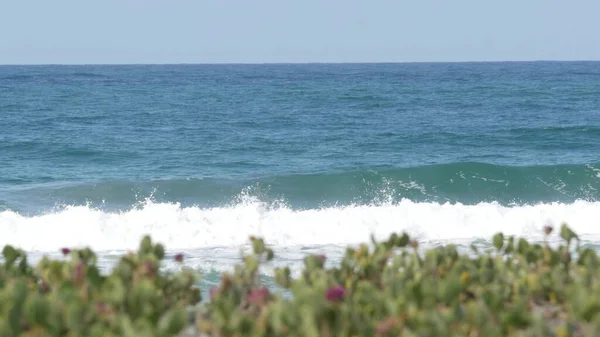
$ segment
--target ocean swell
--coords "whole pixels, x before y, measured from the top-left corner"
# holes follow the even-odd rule
[[[89,205],[109,211],[125,211],[150,196],[155,202],[178,202],[185,207],[196,206],[203,208],[219,207],[238,200],[240,195],[252,195],[267,203],[283,200],[295,209],[310,209],[346,205],[368,205],[401,201],[407,199],[417,202],[458,203],[471,205],[494,202],[504,205],[549,203],[553,202],[572,203],[577,200],[600,201],[600,164],[579,165],[507,166],[478,163],[451,163],[425,166],[401,168],[387,168],[349,169],[323,173],[299,174],[284,174],[246,178],[206,177],[167,177],[159,179],[135,180],[108,180],[80,182],[76,181],[55,183],[42,176],[35,180],[29,179],[26,183],[16,180],[0,180],[0,185],[7,184],[6,192],[0,191],[0,199],[7,199],[8,209],[23,211],[37,215],[43,214],[57,205]]]

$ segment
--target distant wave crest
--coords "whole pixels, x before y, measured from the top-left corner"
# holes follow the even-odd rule
[[[383,168],[309,174],[294,174],[258,177],[252,179],[194,178],[181,178],[177,177],[151,180],[118,180],[83,183],[56,184],[41,180],[33,185],[22,184],[17,186],[19,182],[3,181],[15,185],[11,197],[34,203],[40,196],[54,204],[103,204],[116,209],[125,210],[149,196],[160,202],[180,202],[184,205],[219,206],[237,199],[239,195],[253,195],[266,202],[284,200],[295,208],[311,208],[327,206],[356,204],[373,205],[407,199],[418,202],[457,202],[465,204],[475,204],[483,202],[497,202],[502,205],[558,202],[571,203],[577,200],[600,201],[600,166],[596,164],[585,165],[515,166],[504,166],[480,163],[451,163],[445,164],[405,168]]]

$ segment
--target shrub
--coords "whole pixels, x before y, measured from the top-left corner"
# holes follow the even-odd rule
[[[195,286],[198,277],[189,269],[177,274],[160,272],[160,262],[166,257],[163,245],[152,243],[150,237],[144,237],[137,253],[131,253],[122,257],[109,275],[101,275],[96,264],[97,257],[90,249],[74,250],[63,248],[64,260],[51,260],[45,257],[34,269],[27,262],[27,257],[23,251],[7,246],[3,249],[4,262],[0,266],[0,336],[173,336],[180,332],[188,323],[187,307],[200,301],[200,291]]]
[[[492,238],[493,250],[484,253],[472,246],[473,254],[460,254],[455,245],[448,245],[419,252],[419,243],[405,234],[392,234],[386,241],[360,245],[357,249],[348,248],[342,261],[333,268],[324,268],[325,256],[306,256],[300,277],[292,280],[289,268],[276,269],[274,277],[279,286],[292,294],[286,297],[280,292],[271,293],[260,285],[257,276],[260,263],[270,260],[274,256],[261,239],[253,239],[253,253],[245,257],[233,274],[224,274],[219,287],[211,291],[211,301],[203,305],[197,315],[197,330],[209,336],[479,336],[591,336],[600,331],[600,285],[599,258],[593,249],[580,247],[578,236],[563,224],[560,231],[562,242],[558,247],[551,247],[546,240],[552,231],[551,227],[544,228],[546,239],[542,244],[497,234]]]

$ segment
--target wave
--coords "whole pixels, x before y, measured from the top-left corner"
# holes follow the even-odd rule
[[[19,73],[6,75],[0,78],[4,80],[29,80],[41,78],[52,77],[71,77],[94,78],[105,78],[109,76],[107,75],[98,73],[98,72],[75,71],[69,72],[63,72],[59,73],[55,70],[49,69],[42,69],[38,68],[38,72],[36,72],[25,74],[21,72]],[[74,69],[74,67],[68,66],[66,68]],[[24,66],[20,71],[26,71]]]
[[[298,210],[282,204],[261,202],[254,198],[248,197],[235,205],[210,208],[184,207],[176,203],[158,203],[149,201],[140,206],[121,212],[109,212],[87,206],[70,206],[38,216],[25,216],[13,211],[0,211],[0,245],[9,244],[18,246],[28,251],[55,251],[61,247],[73,247],[88,246],[100,251],[118,251],[135,249],[142,235],[149,234],[171,249],[203,249],[213,247],[237,247],[246,244],[249,235],[259,235],[275,246],[292,247],[354,244],[368,240],[371,233],[377,238],[384,238],[393,232],[407,231],[425,241],[433,241],[489,239],[495,232],[502,231],[507,234],[536,237],[544,225],[557,225],[566,221],[580,234],[590,236],[600,235],[600,229],[597,225],[600,214],[600,202],[577,201],[573,203],[549,203],[519,206],[502,206],[495,202],[470,205],[455,203],[415,202],[409,200],[379,205],[354,205]]]
[[[43,211],[58,204],[88,204],[114,210],[125,210],[151,196],[156,202],[179,202],[184,206],[215,207],[238,200],[240,195],[252,195],[265,202],[283,200],[292,207],[304,209],[354,204],[373,205],[408,199],[417,202],[456,202],[466,204],[475,204],[483,202],[497,202],[502,205],[558,202],[571,203],[577,200],[600,201],[600,164],[591,165],[506,166],[478,163],[453,163],[407,168],[384,168],[308,174],[288,174],[250,178],[186,178],[176,177],[148,180],[112,180],[82,183],[75,181],[59,184],[40,178],[29,184],[0,180],[0,182],[10,185],[10,195],[0,196],[14,201],[13,210]]]

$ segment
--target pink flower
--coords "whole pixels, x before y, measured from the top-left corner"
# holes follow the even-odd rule
[[[346,292],[344,287],[340,286],[333,286],[335,287],[331,287],[326,291],[325,296],[326,300],[332,302],[339,302],[343,300]]]
[[[61,250],[62,254],[66,256],[66,255],[70,254],[71,250],[68,248],[62,248]]]
[[[102,302],[101,302],[97,304],[96,308],[98,312],[104,314],[108,313],[109,309],[106,303]]]
[[[220,292],[220,289],[217,287],[212,287],[209,292],[211,301],[212,300],[214,300],[219,296]]]
[[[376,327],[376,332],[381,335],[383,335],[387,334],[394,328],[397,323],[397,321],[394,317],[390,317],[385,320],[379,322]]]
[[[41,280],[40,285],[40,290],[44,293],[48,292],[50,290],[50,286],[49,285],[45,280]]]
[[[249,295],[248,298],[249,303],[260,306],[265,304],[269,299],[270,297],[270,293],[267,287],[260,287],[262,288],[257,288],[252,290]]]
[[[175,261],[180,262],[180,263],[183,262],[184,256],[182,253],[179,253],[174,256]]]
[[[156,268],[155,268],[154,264],[150,261],[144,261],[142,265],[142,270],[144,274],[144,275],[149,276],[151,277],[155,275]]]
[[[81,261],[79,261],[75,266],[73,270],[73,274],[72,274],[74,282],[79,285],[84,279],[86,272],[86,268],[85,264]]]

